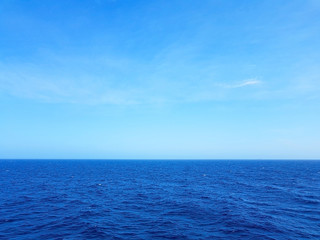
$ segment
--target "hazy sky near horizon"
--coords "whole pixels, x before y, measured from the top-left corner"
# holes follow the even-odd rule
[[[151,0],[42,1],[2,0],[0,7],[0,158],[250,158],[292,158],[309,159],[320,158],[320,0],[254,0],[250,1],[228,0],[204,0],[200,1],[182,0]]]

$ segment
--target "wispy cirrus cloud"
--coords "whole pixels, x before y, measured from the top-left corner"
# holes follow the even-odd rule
[[[268,81],[263,81],[258,78],[250,78],[240,81],[236,81],[237,75],[237,69],[233,69],[232,73],[226,72],[227,66],[223,67],[214,61],[197,61],[194,53],[197,49],[173,47],[162,51],[149,62],[126,57],[112,56],[104,54],[89,59],[86,55],[79,56],[46,54],[48,55],[36,58],[31,61],[0,62],[0,91],[21,98],[35,99],[39,101],[84,104],[118,104],[122,105],[143,104],[201,102],[255,98],[269,99],[275,97],[291,96],[292,97],[311,94],[315,95],[315,89],[319,89],[317,84],[318,74],[299,76],[300,81],[282,81],[281,85]]]
[[[134,104],[176,102],[212,101],[226,97],[226,90],[261,83],[256,79],[249,79],[238,83],[218,84],[220,76],[215,76],[217,70],[216,63],[209,60],[200,62],[195,60],[195,48],[173,47],[159,52],[150,62],[135,59],[104,54],[89,59],[84,55],[75,57],[66,55],[61,56],[48,53],[29,62],[0,62],[0,91],[4,91],[12,95],[24,98],[38,99],[40,101],[88,104]]]
[[[248,86],[257,85],[262,84],[262,81],[255,78],[251,79],[248,79],[241,82],[230,84],[220,84],[221,87],[228,88],[240,88]]]

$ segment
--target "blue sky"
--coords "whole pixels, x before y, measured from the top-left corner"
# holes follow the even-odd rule
[[[320,159],[320,2],[316,0],[260,0],[255,1],[221,0],[185,1],[165,0],[153,1],[147,0],[34,1],[2,0],[0,7],[0,158],[123,158],[166,159],[177,158],[226,159],[230,158],[253,159],[257,158],[278,159]]]

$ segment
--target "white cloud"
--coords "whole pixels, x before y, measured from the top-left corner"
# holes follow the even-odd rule
[[[240,88],[248,86],[257,85],[262,83],[263,82],[257,79],[253,78],[254,79],[249,79],[241,82],[239,83],[229,84],[219,85],[226,88]]]
[[[0,62],[0,90],[18,97],[36,99],[40,101],[88,104],[119,104],[123,105],[144,103],[151,104],[165,103],[213,101],[229,98],[228,90],[248,86],[260,84],[260,80],[254,78],[239,82],[228,84],[217,84],[218,79],[229,75],[220,73],[217,65],[213,60],[200,61],[196,60],[196,49],[176,46],[171,48],[166,48],[161,51],[152,59],[148,62],[140,60],[116,56],[101,55],[90,59],[85,56],[62,56],[46,52],[45,55],[32,60],[28,63],[22,62]],[[233,94],[232,98],[241,97]]]

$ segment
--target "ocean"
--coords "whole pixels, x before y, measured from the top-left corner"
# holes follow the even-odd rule
[[[286,161],[220,160],[205,161],[201,160],[162,160],[0,160],[0,239],[28,239],[32,240],[43,239],[203,239],[316,239],[320,239],[320,161]]]

